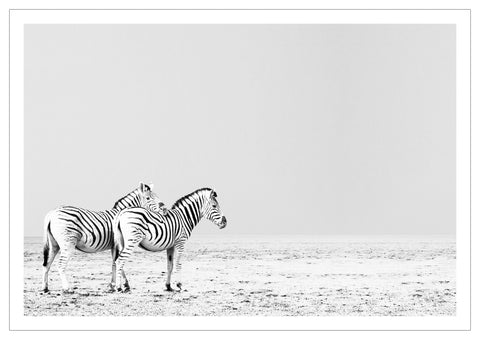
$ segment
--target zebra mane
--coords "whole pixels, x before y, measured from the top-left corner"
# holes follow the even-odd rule
[[[119,208],[118,205],[128,197],[134,197],[138,195],[138,188],[135,189],[124,196],[116,201],[113,207],[113,209],[117,209]]]
[[[191,193],[184,196],[179,199],[172,205],[171,209],[173,209],[179,207],[181,203],[187,199],[195,194],[199,193],[202,191],[213,191],[213,189],[205,187],[205,188],[198,189]]]

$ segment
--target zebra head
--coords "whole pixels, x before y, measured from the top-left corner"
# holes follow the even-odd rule
[[[141,182],[138,188],[137,188],[123,197],[116,201],[112,209],[122,210],[127,208],[136,207],[141,207],[155,211],[161,211],[161,207],[163,204],[158,198],[156,194],[152,191],[153,185],[151,184],[148,185]]]
[[[139,189],[139,194],[140,206],[146,209],[158,212],[164,214],[166,209],[164,203],[160,201],[156,193],[152,192],[153,187],[153,183],[148,185],[141,182]]]
[[[204,216],[209,220],[215,224],[221,229],[225,228],[227,224],[227,220],[225,216],[221,212],[220,206],[217,200],[217,195],[215,191],[211,190],[207,198],[204,208],[204,212],[203,216]]]

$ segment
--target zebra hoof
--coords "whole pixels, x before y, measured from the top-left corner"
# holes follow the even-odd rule
[[[166,284],[166,291],[172,292],[174,290],[172,289],[170,284]]]
[[[126,293],[131,291],[130,286],[124,286],[122,290],[123,293]]]
[[[114,285],[110,284],[109,284],[106,291],[109,293],[112,293],[116,291],[116,289]]]
[[[178,287],[179,291],[183,290],[182,289],[182,282],[181,284],[180,282],[175,285]]]
[[[51,291],[47,288],[45,288],[41,291],[44,293],[48,293]]]

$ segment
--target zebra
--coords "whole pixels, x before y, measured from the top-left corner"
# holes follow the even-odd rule
[[[137,245],[144,250],[155,252],[166,250],[167,254],[167,268],[166,291],[173,291],[170,283],[175,257],[176,265],[177,285],[178,289],[182,290],[181,275],[181,260],[185,244],[195,227],[204,216],[211,221],[221,229],[225,228],[227,223],[226,217],[222,215],[215,191],[209,188],[201,188],[177,200],[169,210],[164,215],[141,208],[133,208],[125,209],[116,216],[113,227],[115,260],[117,272],[116,279],[116,291],[129,291],[130,287],[126,278],[123,267]],[[120,274],[126,282],[122,286]]]
[[[42,291],[48,293],[48,273],[56,255],[60,251],[57,267],[61,278],[63,291],[67,293],[73,292],[69,285],[65,272],[67,264],[75,248],[86,253],[99,252],[113,248],[113,242],[112,223],[116,215],[122,210],[126,208],[139,206],[164,213],[163,204],[152,190],[152,185],[140,183],[139,187],[118,200],[114,205],[112,209],[98,212],[71,206],[62,206],[46,214],[44,225],[43,274]],[[115,277],[115,261],[112,260],[112,279],[108,288],[113,292]]]

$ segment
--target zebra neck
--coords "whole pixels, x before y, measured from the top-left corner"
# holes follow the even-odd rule
[[[199,222],[202,218],[203,217],[201,211],[198,210],[193,207],[183,206],[181,206],[176,208],[182,216],[182,226],[188,238],[189,237],[190,237],[192,232],[194,228]]]
[[[121,198],[117,201],[112,209],[113,210],[117,210],[119,211],[129,207],[133,207],[140,206],[140,200],[137,193],[138,188],[125,196]]]

